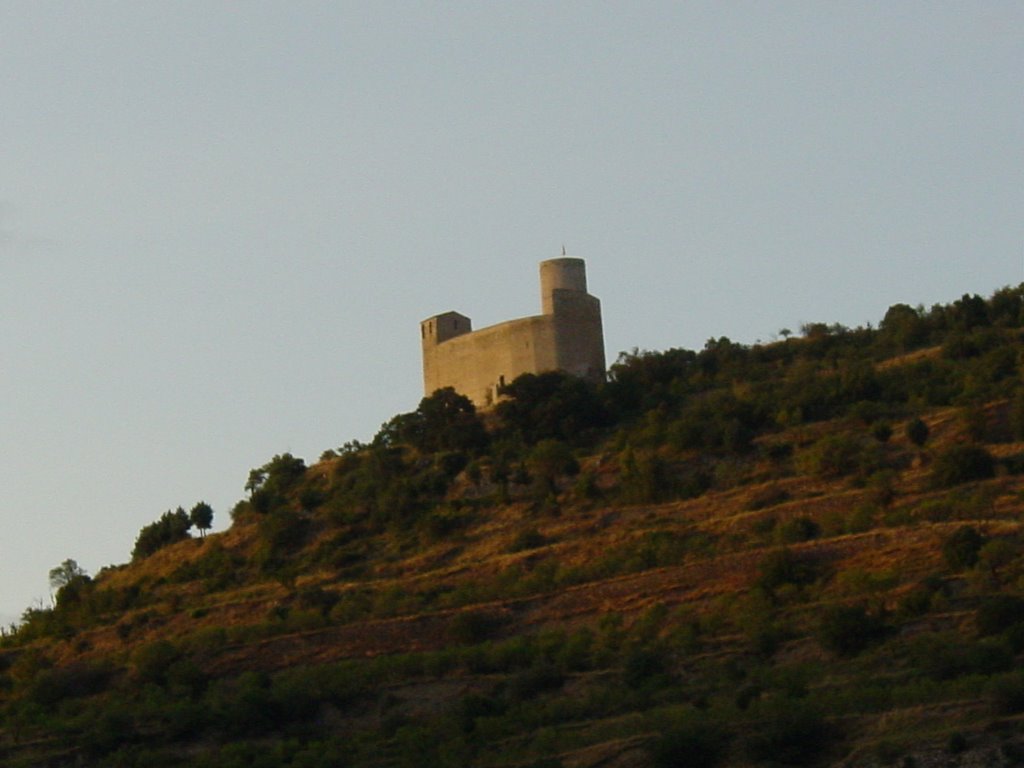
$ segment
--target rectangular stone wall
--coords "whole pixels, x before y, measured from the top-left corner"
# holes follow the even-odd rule
[[[506,322],[446,341],[424,351],[425,390],[429,393],[443,387],[450,386],[471,399],[477,407],[487,407],[493,404],[496,387],[503,383],[510,383],[521,374],[557,369],[557,358],[554,317],[548,316],[536,316]]]

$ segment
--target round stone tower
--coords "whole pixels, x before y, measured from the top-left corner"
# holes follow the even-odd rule
[[[582,258],[563,257],[544,261],[540,263],[540,276],[542,299],[542,313],[546,315],[554,313],[554,301],[553,297],[556,290],[568,290],[586,294],[587,288],[585,262]]]

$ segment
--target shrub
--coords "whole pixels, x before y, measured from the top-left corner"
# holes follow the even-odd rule
[[[35,678],[32,682],[29,693],[31,700],[38,704],[50,707],[65,699],[93,695],[106,689],[112,676],[113,671],[106,664],[98,662],[78,662],[67,666],[43,670]]]
[[[796,543],[810,540],[817,537],[820,533],[820,528],[818,524],[809,518],[805,517],[799,517],[785,521],[777,530],[778,537],[781,543]]]
[[[988,638],[974,643],[967,649],[966,658],[966,666],[969,673],[984,675],[990,675],[1011,669],[1014,661],[1012,653],[1007,642],[1002,639]]]
[[[537,483],[537,491],[542,495],[546,493],[555,494],[558,489],[557,480],[564,475],[574,476],[579,473],[580,467],[569,445],[564,442],[553,439],[545,439],[538,442],[531,450],[526,459],[528,470]]]
[[[922,447],[928,439],[930,432],[926,423],[919,418],[915,418],[908,422],[905,428],[905,433],[909,441],[918,447]]]
[[[508,551],[512,553],[535,549],[545,545],[548,540],[535,528],[528,528],[520,531],[509,545]]]
[[[329,614],[341,597],[336,591],[328,591],[318,586],[308,586],[300,589],[295,596],[295,605],[299,610],[314,611],[325,617]]]
[[[878,464],[877,447],[867,445],[859,438],[846,434],[833,434],[824,437],[801,455],[801,463],[806,471],[822,477],[841,477],[857,472],[868,472]]]
[[[955,731],[949,735],[947,742],[947,752],[953,755],[958,755],[965,751],[968,747],[968,742],[966,737],[960,731]]]
[[[992,685],[991,694],[996,711],[1000,714],[1015,714],[1024,711],[1024,671],[1019,670],[998,680]]]
[[[212,720],[227,736],[262,735],[278,727],[281,714],[272,699],[269,687],[271,679],[263,673],[246,672],[235,679],[222,678],[213,684],[205,697],[212,714]]]
[[[747,757],[754,761],[791,766],[801,766],[815,762],[830,742],[832,735],[831,730],[821,715],[808,705],[794,701],[779,701],[762,721],[753,726],[742,742]]]
[[[1020,387],[1015,393],[1011,401],[1009,417],[1009,427],[1012,438],[1019,441],[1024,439],[1024,387]]]
[[[488,638],[502,623],[501,617],[491,612],[467,610],[460,612],[454,616],[449,626],[449,633],[454,641],[465,644],[474,644],[482,642]]]
[[[623,678],[626,685],[632,688],[638,688],[656,679],[663,677],[667,667],[665,654],[656,649],[650,648],[637,648],[630,651],[625,657],[623,671]]]
[[[260,531],[261,537],[274,553],[295,549],[304,542],[308,529],[308,519],[296,513],[280,510],[266,516],[260,521]]]
[[[585,432],[608,423],[608,416],[592,384],[580,378],[559,372],[550,372],[539,374],[523,374],[502,389],[503,398],[495,408],[504,432],[519,439],[528,445],[532,445],[546,438],[571,441],[579,438]]]
[[[1024,598],[1010,595],[996,595],[984,599],[979,606],[976,616],[976,624],[979,634],[983,636],[999,634],[1007,630],[1014,625],[1024,620]]]
[[[725,756],[728,736],[722,728],[714,724],[700,721],[695,721],[672,726],[649,746],[649,751],[654,768],[713,768],[721,763]]]
[[[450,507],[437,507],[425,514],[421,520],[421,524],[428,537],[434,540],[442,539],[466,527],[471,521],[471,515],[459,509]]]
[[[984,447],[973,445],[955,445],[945,450],[936,457],[931,472],[931,485],[936,488],[947,488],[969,482],[991,478],[995,476],[995,459]]]
[[[422,399],[416,411],[396,416],[382,427],[375,439],[375,443],[391,445],[399,443],[407,443],[424,452],[451,451],[461,453],[474,453],[487,445],[488,436],[472,402],[449,386],[438,390]]]
[[[949,536],[942,545],[942,553],[947,563],[950,567],[958,570],[974,566],[979,561],[979,553],[986,540],[984,536],[975,528],[971,526],[962,526]]]
[[[565,683],[565,674],[550,662],[540,661],[512,676],[508,682],[507,691],[508,696],[511,701],[524,701],[536,697],[542,693],[560,688]]]
[[[162,685],[167,684],[167,674],[172,665],[180,659],[180,652],[173,644],[165,640],[159,640],[137,649],[132,656],[137,678],[140,682]]]
[[[785,585],[794,585],[798,586],[812,583],[818,576],[820,570],[816,563],[804,557],[800,557],[788,549],[783,548],[767,554],[759,566],[759,572],[758,585],[767,590],[772,591]]]
[[[837,655],[846,657],[855,656],[871,644],[885,637],[889,631],[889,627],[881,616],[870,613],[862,606],[834,606],[824,611],[819,624],[818,639],[822,646]]]
[[[666,463],[658,454],[651,452],[635,452],[628,446],[621,457],[621,492],[624,500],[628,503],[643,503],[660,501],[672,495],[672,484]]]
[[[871,433],[874,438],[881,443],[887,443],[893,434],[892,426],[886,421],[879,421],[872,425]]]
[[[306,467],[302,459],[293,456],[289,453],[276,455],[266,464],[250,471],[245,490],[249,491],[251,508],[262,515],[276,511],[284,505],[286,494],[293,489],[305,475]]]
[[[834,580],[837,590],[842,594],[850,596],[868,595],[886,591],[898,584],[898,576],[892,570],[878,571],[870,571],[855,567],[837,573]]]
[[[1006,642],[987,639],[979,642],[969,642],[954,633],[931,633],[914,638],[909,645],[911,663],[933,680],[949,680],[970,674],[989,675],[1010,669],[1014,659]]]
[[[910,618],[920,616],[926,613],[930,610],[934,591],[923,584],[919,584],[908,592],[900,599],[896,611],[899,616],[903,618]]]
[[[192,525],[190,518],[183,508],[178,506],[177,510],[164,513],[158,520],[142,528],[139,533],[132,551],[132,560],[138,560],[144,559],[160,549],[190,537],[188,532]]]

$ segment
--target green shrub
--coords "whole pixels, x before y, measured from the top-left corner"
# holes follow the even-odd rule
[[[962,526],[944,540],[942,547],[942,553],[947,563],[951,568],[959,570],[973,566],[979,561],[979,553],[987,539],[975,528],[971,526]]]
[[[969,673],[984,675],[990,675],[1011,669],[1014,661],[1012,652],[1008,643],[1003,639],[987,638],[971,644],[966,653],[966,666]]]
[[[237,737],[249,735],[263,735],[276,729],[280,724],[281,713],[274,704],[270,691],[270,680],[267,675],[254,672],[247,672],[234,679],[223,678],[213,683],[205,698],[212,715],[212,722],[229,737]]]
[[[169,511],[165,513],[155,522],[145,526],[140,530],[132,551],[132,560],[140,560],[148,557],[160,549],[185,539],[189,538],[188,530],[193,526],[188,514],[183,508],[179,507],[174,511]]]
[[[909,441],[918,447],[922,447],[928,439],[930,431],[926,423],[919,418],[914,418],[908,422],[905,428],[905,433]]]
[[[29,692],[30,699],[40,705],[52,706],[66,699],[93,695],[106,689],[114,672],[107,664],[99,662],[77,662],[66,666],[43,670],[33,679]]]
[[[141,646],[133,653],[132,658],[137,678],[140,682],[162,685],[167,684],[167,673],[171,666],[180,658],[181,654],[177,647],[167,640],[157,640],[147,645]]]
[[[758,585],[770,592],[786,585],[800,586],[812,583],[820,576],[820,567],[813,561],[805,556],[801,556],[786,548],[782,548],[766,555],[759,565],[759,572]]]
[[[797,543],[810,540],[816,538],[820,533],[820,526],[808,517],[798,517],[785,521],[777,530],[777,536],[780,543]]]
[[[299,589],[295,596],[294,603],[296,608],[303,611],[312,611],[326,617],[341,598],[337,591],[329,591],[317,586],[309,586]]]
[[[654,768],[714,768],[722,763],[726,755],[729,735],[720,725],[698,719],[671,727],[652,742],[648,749]]]
[[[449,634],[454,641],[464,644],[474,644],[482,642],[492,635],[503,622],[502,617],[494,613],[483,610],[466,610],[458,613],[453,617],[449,626]]]
[[[868,445],[861,438],[847,434],[831,434],[824,437],[800,455],[800,463],[805,471],[823,477],[842,477],[857,472],[863,475],[874,470],[879,464],[878,449],[876,445]]]
[[[840,656],[855,656],[871,644],[882,639],[889,633],[890,629],[882,617],[869,612],[862,606],[836,606],[825,609],[820,620],[817,636],[822,646],[828,650]]]
[[[949,754],[956,755],[963,753],[968,747],[968,742],[964,734],[958,731],[955,731],[948,736],[947,743],[947,751]]]
[[[620,458],[621,470],[620,492],[627,503],[646,503],[659,501],[671,497],[672,485],[666,463],[658,454],[651,452],[635,452],[628,446]]]
[[[420,525],[430,540],[441,540],[468,526],[472,520],[472,516],[468,512],[448,506],[435,507],[423,515],[420,521]]]
[[[939,681],[949,680],[971,674],[988,675],[1007,670],[1012,666],[1013,656],[1006,641],[988,639],[976,642],[967,641],[954,633],[931,633],[914,638],[908,645],[910,662],[929,678]]]
[[[593,656],[596,637],[594,632],[586,627],[582,627],[567,638],[558,657],[558,663],[567,669],[573,671],[584,671],[593,668]]]
[[[930,610],[932,601],[933,591],[920,585],[918,585],[903,595],[898,604],[896,611],[897,615],[904,619],[911,618],[923,615]]]
[[[1016,714],[1024,711],[1024,671],[1018,670],[995,681],[991,688],[991,695],[996,712],[1005,715]]]
[[[1024,386],[1017,389],[1011,401],[1009,417],[1009,427],[1012,439],[1019,441],[1024,441]]]
[[[832,730],[821,715],[809,705],[799,701],[778,701],[760,720],[753,723],[741,742],[746,756],[753,761],[786,766],[805,766],[817,761],[833,738]]]
[[[565,681],[565,675],[558,667],[549,662],[539,661],[527,669],[521,671],[511,677],[508,682],[506,692],[511,701],[519,702],[529,700],[545,692],[561,688]]]
[[[892,426],[885,420],[873,423],[871,431],[872,435],[879,443],[887,443],[892,436],[893,432]]]
[[[631,688],[638,688],[659,678],[663,678],[667,670],[667,660],[664,653],[658,649],[641,647],[631,650],[626,656],[623,667],[623,677],[625,684]]]
[[[86,717],[79,746],[89,758],[96,759],[112,753],[116,754],[137,739],[136,724],[130,704],[118,702],[93,712]],[[121,765],[115,758],[107,764]]]
[[[982,600],[976,614],[976,624],[979,634],[983,636],[999,634],[1007,630],[1014,625],[1024,620],[1024,598],[1010,595],[995,595]]]
[[[969,482],[991,478],[995,476],[995,459],[984,447],[973,445],[955,445],[941,452],[936,458],[932,466],[930,480],[934,488],[947,488]]]

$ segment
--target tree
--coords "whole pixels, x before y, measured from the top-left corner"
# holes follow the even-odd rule
[[[917,447],[922,447],[928,439],[930,431],[926,423],[919,418],[915,418],[908,422],[905,429],[905,433],[908,439]]]
[[[964,294],[961,299],[953,303],[950,314],[952,315],[953,323],[955,328],[966,331],[979,326],[988,326],[990,322],[987,304],[980,296]]]
[[[254,510],[261,514],[266,514],[280,507],[285,501],[285,495],[305,476],[306,466],[303,460],[288,453],[273,456],[269,462],[261,467],[251,470],[245,488],[250,494],[250,501]]]
[[[87,572],[79,566],[75,560],[69,558],[49,571],[49,582],[52,589],[57,590],[83,577],[87,577]]]
[[[975,445],[955,445],[946,449],[936,457],[931,474],[931,482],[934,488],[946,488],[973,481],[994,478],[996,465],[994,457],[985,448]]]
[[[1002,633],[1016,624],[1024,622],[1024,598],[1012,595],[999,594],[985,598],[979,605],[975,619],[977,628],[980,635],[985,636]]]
[[[189,516],[190,521],[200,532],[200,536],[204,538],[207,530],[211,528],[214,514],[212,507],[204,501],[199,501],[191,510]]]
[[[571,442],[580,438],[583,433],[607,424],[607,415],[592,384],[586,380],[557,371],[538,374],[523,374],[500,390],[504,399],[499,402],[495,410],[507,435],[530,445],[549,438]]]
[[[192,525],[188,514],[179,506],[175,511],[169,511],[165,513],[155,522],[143,527],[140,531],[135,543],[132,554],[132,560],[139,560],[147,557],[162,548],[189,537],[188,532]]]
[[[445,387],[422,399],[416,411],[398,415],[383,425],[374,442],[388,446],[406,443],[424,452],[452,451],[474,453],[485,447],[488,441],[488,436],[472,402],[451,387]]]
[[[55,592],[52,598],[55,605],[59,608],[65,608],[80,601],[82,597],[91,587],[92,581],[85,571],[72,559],[67,559],[59,565],[49,571],[49,582],[51,587]]]
[[[527,463],[532,473],[543,485],[544,490],[549,493],[554,493],[558,490],[556,480],[563,475],[574,475],[579,473],[579,465],[567,443],[552,439],[546,439],[538,442],[530,452],[527,458]]]
[[[905,304],[897,304],[890,307],[880,324],[880,329],[883,338],[891,340],[893,347],[898,351],[903,352],[919,346],[927,340],[927,324],[921,316],[921,312]]]
[[[268,463],[256,469],[251,470],[244,489],[253,493],[260,490],[280,492],[288,489],[304,476],[306,468],[303,460],[288,453],[273,456]]]

